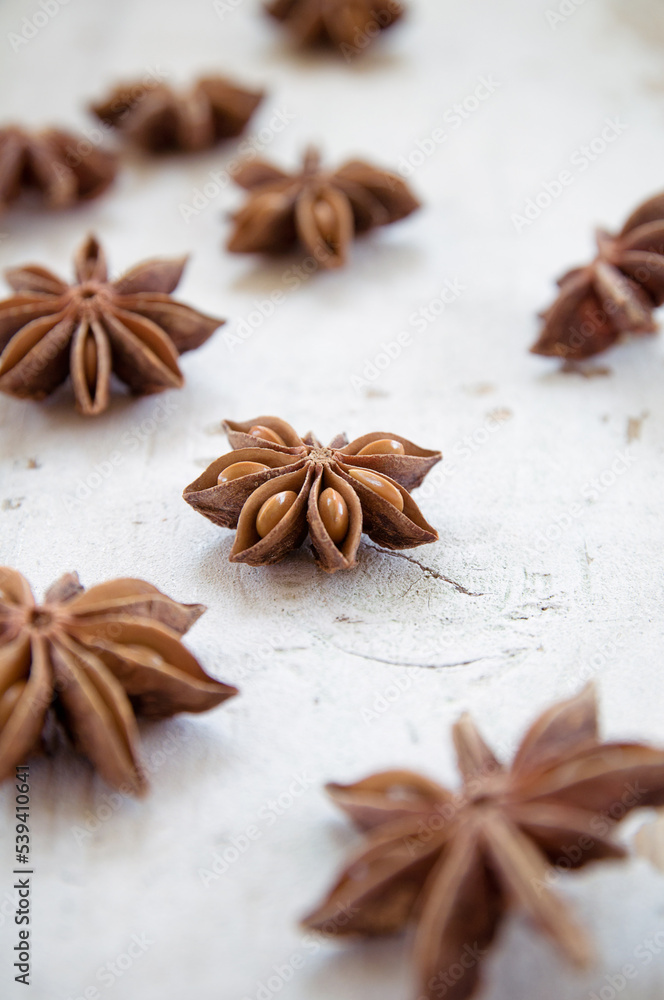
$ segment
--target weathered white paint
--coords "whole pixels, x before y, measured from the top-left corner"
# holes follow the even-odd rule
[[[662,187],[664,18],[655,0],[589,0],[553,27],[554,0],[412,1],[413,15],[361,61],[292,55],[253,0],[240,2],[220,20],[211,3],[70,1],[24,46],[5,45],[0,68],[4,117],[94,127],[82,107],[114,81],[162,68],[183,82],[202,70],[221,70],[270,91],[249,135],[268,125],[276,109],[296,117],[265,150],[287,166],[310,139],[319,140],[333,162],[355,153],[395,167],[422,143],[430,153],[411,178],[426,207],[418,216],[357,244],[351,268],[286,287],[298,258],[269,263],[222,254],[223,217],[241,198],[228,187],[187,225],[178,210],[236,155],[233,142],[215,153],[153,164],[131,156],[114,192],[81,210],[50,216],[9,214],[0,220],[2,264],[42,261],[67,276],[73,249],[90,228],[103,238],[115,273],[150,255],[194,254],[179,294],[194,305],[257,327],[232,353],[221,334],[185,361],[186,390],[140,401],[117,399],[105,417],[85,422],[74,414],[66,390],[43,407],[2,399],[1,561],[21,568],[40,592],[63,571],[77,568],[86,584],[125,574],[142,576],[179,598],[209,604],[189,643],[210,670],[242,686],[243,696],[207,716],[144,728],[144,756],[154,770],[151,795],[143,802],[116,802],[82,763],[62,758],[33,765],[34,907],[34,998],[68,1000],[95,986],[109,999],[267,1000],[259,987],[301,955],[305,964],[269,1000],[401,1000],[410,990],[404,945],[305,947],[295,921],[319,896],[356,836],[326,802],[319,785],[395,764],[414,767],[455,782],[448,725],[470,707],[489,738],[507,754],[537,710],[598,674],[606,733],[664,741],[662,659],[663,343],[658,338],[619,347],[597,362],[611,371],[588,380],[526,353],[557,273],[588,256],[594,223],[617,226],[636,202]],[[364,546],[357,571],[328,578],[315,569],[308,551],[264,572],[228,564],[231,538],[184,505],[180,490],[227,447],[218,422],[272,411],[324,438],[385,428],[445,450],[447,475],[419,494],[425,515],[440,528],[440,544],[397,556]],[[489,964],[485,1000],[576,1000],[597,991],[627,963],[639,968],[623,1000],[656,1000],[664,983],[664,951],[646,966],[633,952],[663,926],[663,877],[642,860],[561,880],[561,887],[597,939],[600,963],[584,977],[569,971],[518,917],[510,924]],[[510,219],[566,169],[573,176],[538,219],[518,233]],[[350,383],[403,330],[413,342],[364,392]],[[11,794],[1,791],[0,901],[12,861]],[[408,322],[456,280],[464,289],[425,330]],[[0,926],[0,979],[3,998],[23,997],[7,969],[15,929]],[[628,126],[586,170],[580,150],[605,130],[607,118]],[[1,40],[41,7],[7,0],[0,12]],[[66,504],[78,488],[117,451],[120,464],[79,504]],[[95,977],[131,946],[137,957],[113,986]],[[219,878],[200,877],[233,842],[241,846],[248,846]],[[627,453],[628,467],[592,500],[590,483]],[[287,294],[263,323],[251,314],[277,290]],[[569,524],[548,546],[541,537],[574,510]],[[87,835],[86,824],[114,812]],[[458,103],[469,116],[455,127]],[[143,952],[132,936],[152,941]]]

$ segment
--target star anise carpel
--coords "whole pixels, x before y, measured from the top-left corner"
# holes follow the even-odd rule
[[[91,109],[102,122],[116,129],[134,144],[151,153],[194,152],[211,148],[223,139],[235,137],[243,131],[264,95],[260,92],[244,89],[224,77],[212,76],[199,79],[189,90],[177,91],[164,83],[148,88],[136,82],[119,85],[104,99],[92,105]]]
[[[47,591],[42,605],[36,603],[27,580],[15,570],[0,567],[0,782],[13,774],[14,768],[38,750],[48,716],[55,718],[76,747],[108,783],[139,794],[147,786],[136,749],[139,741],[136,717],[163,719],[180,712],[203,712],[236,695],[238,689],[209,677],[180,640],[205,610],[203,605],[178,603],[144,580],[118,579],[84,590],[76,574],[66,574]]]
[[[103,193],[114,180],[117,170],[117,159],[113,154],[95,146],[84,138],[61,129],[49,128],[33,131],[17,125],[0,127],[0,211],[28,194],[36,194],[46,207],[55,209],[66,208],[80,201],[94,198]]]
[[[404,6],[397,0],[271,0],[266,5],[267,12],[285,25],[297,44],[304,46],[324,44],[338,47],[346,57],[363,52],[380,32],[394,25],[404,13]]]
[[[601,229],[597,233],[598,256],[588,265],[573,269],[558,280],[559,293],[555,302],[543,315],[544,325],[538,340],[530,350],[535,353],[573,361],[587,358],[612,346],[625,334],[652,334],[657,328],[652,315],[654,310],[664,302],[664,194],[659,194],[638,207],[628,219],[619,234],[613,236]]]
[[[599,741],[595,692],[590,684],[578,696],[554,705],[538,717],[527,732],[509,768],[499,762],[467,714],[455,725],[453,735],[463,785],[457,793],[408,770],[379,773],[350,786],[331,784],[327,791],[367,835],[365,845],[352,857],[322,904],[304,921],[308,928],[332,935],[382,935],[415,925],[414,950],[420,999],[436,1000],[441,996],[464,1000],[473,995],[481,977],[481,960],[509,910],[516,906],[553,940],[573,963],[587,965],[593,954],[587,937],[551,886],[560,871],[581,868],[590,862],[623,857],[625,850],[611,839],[612,827],[632,809],[664,803],[664,752],[639,743]]]
[[[306,250],[322,268],[336,268],[346,263],[351,242],[355,235],[404,219],[419,207],[419,203],[403,180],[397,175],[358,160],[350,161],[334,172],[322,169],[318,150],[311,148],[305,153],[301,170],[290,174],[265,161],[254,160],[240,167],[233,175],[235,182],[251,193],[247,202],[233,217],[234,227],[228,243],[229,251],[241,253],[281,253],[299,246]]]
[[[44,399],[70,376],[78,411],[87,416],[103,413],[109,403],[112,371],[136,395],[145,395],[183,386],[184,380],[178,364],[179,355],[202,345],[224,321],[205,315],[172,298],[170,293],[178,286],[187,258],[168,260],[155,259],[142,262],[114,281],[109,280],[104,252],[95,237],[89,236],[75,255],[76,283],[69,285],[40,265],[27,265],[7,271],[6,278],[16,294],[0,302],[0,391],[21,398]]]
[[[437,541],[437,531],[427,523],[409,492],[421,484],[428,471],[442,458],[440,452],[423,449],[401,436],[384,432],[369,433],[348,443],[345,435],[338,435],[326,448],[310,433],[302,439],[288,423],[274,416],[262,416],[240,423],[224,422],[233,451],[214,461],[203,474],[183,491],[184,500],[217,525],[238,529],[229,560],[257,566],[275,563],[309,538],[316,561],[327,573],[353,567],[363,531],[379,545],[389,549],[409,548]]]

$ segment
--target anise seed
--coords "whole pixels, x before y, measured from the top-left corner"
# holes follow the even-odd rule
[[[264,502],[259,511],[256,518],[256,529],[260,537],[263,538],[279,523],[292,507],[297,498],[297,494],[291,490],[286,490],[274,495]]]

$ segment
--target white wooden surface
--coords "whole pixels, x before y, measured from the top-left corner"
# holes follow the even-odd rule
[[[279,110],[292,121],[266,144],[265,154],[290,165],[308,141],[319,141],[333,163],[355,153],[395,168],[438,128],[444,130],[410,178],[426,205],[420,214],[355,246],[351,268],[292,285],[297,258],[275,263],[227,255],[220,249],[238,193],[227,187],[186,224],[179,208],[236,154],[234,142],[210,154],[153,164],[131,157],[113,192],[84,209],[51,216],[10,213],[0,220],[2,265],[38,260],[69,276],[72,251],[90,228],[103,239],[115,274],[145,257],[193,252],[180,298],[230,318],[230,334],[254,321],[254,333],[232,351],[222,332],[184,362],[186,389],[137,402],[118,397],[105,416],[87,422],[73,413],[68,390],[40,407],[2,397],[1,558],[28,575],[39,593],[64,570],[77,569],[86,585],[123,574],[142,576],[184,601],[203,601],[210,609],[191,634],[190,645],[210,670],[242,687],[242,696],[211,714],[143,728],[152,792],[144,802],[117,800],[74,758],[32,765],[34,864],[33,986],[12,984],[12,792],[0,790],[0,993],[49,1000],[94,996],[127,1000],[333,1000],[401,1000],[411,989],[405,943],[336,946],[304,940],[296,922],[326,886],[356,836],[319,790],[325,780],[352,780],[389,765],[411,766],[454,783],[449,724],[470,707],[487,735],[507,755],[536,711],[597,675],[606,733],[664,742],[662,648],[663,343],[660,337],[621,346],[597,361],[604,371],[586,379],[526,353],[557,273],[590,254],[593,225],[617,226],[633,206],[664,184],[664,15],[657,0],[586,0],[554,26],[555,0],[412,0],[412,16],[361,60],[294,56],[253,0],[241,0],[221,19],[210,2],[71,0],[15,52],[9,40],[40,8],[36,1],[6,0],[0,11],[2,118],[94,128],[83,107],[115,81],[159,70],[175,83],[218,69],[270,91],[248,134],[256,136]],[[306,549],[275,568],[260,571],[227,563],[232,536],[199,517],[180,500],[181,489],[227,447],[218,422],[272,412],[321,437],[390,429],[445,451],[446,461],[419,496],[425,516],[440,528],[440,543],[398,556],[364,545],[356,572],[329,577],[317,571]],[[489,963],[483,1000],[566,1000],[612,994],[623,964],[638,970],[619,995],[628,1000],[659,999],[664,983],[664,949],[643,960],[645,943],[664,930],[664,876],[642,860],[601,866],[559,884],[597,940],[599,965],[583,977],[574,973],[517,917],[509,923]],[[573,179],[531,225],[518,227],[513,219],[564,169]],[[402,330],[412,334],[411,344],[374,381],[352,381]],[[429,325],[410,321],[438,297],[449,281],[463,290]],[[583,148],[605,129],[610,119],[619,133],[585,169]],[[286,293],[271,316],[257,324],[255,312],[276,290]]]

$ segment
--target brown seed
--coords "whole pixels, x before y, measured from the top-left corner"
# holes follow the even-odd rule
[[[19,681],[9,687],[0,698],[0,732],[4,728],[21,696],[26,686],[26,681]]]
[[[84,366],[85,376],[89,391],[93,393],[96,387],[98,367],[98,360],[96,343],[93,335],[89,334],[85,339],[84,350]]]
[[[350,469],[349,473],[351,477],[383,498],[399,510],[403,512],[404,504],[403,497],[397,488],[383,476],[371,470],[365,469]]]
[[[320,199],[312,204],[312,211],[316,225],[321,236],[324,241],[329,244],[334,244],[338,238],[338,221],[333,208],[331,204],[324,199]]]
[[[276,494],[271,497],[261,506],[256,519],[256,530],[262,539],[276,526],[292,507],[297,498],[297,494],[291,490],[287,490]]]
[[[245,462],[238,462],[231,465],[221,471],[216,479],[218,485],[252,474],[255,474],[267,470],[268,466],[260,463],[247,461]]]
[[[339,492],[331,488],[326,488],[319,497],[318,506],[319,512],[324,525],[330,537],[335,544],[341,543],[347,535],[349,523],[349,514],[346,502]]]
[[[285,446],[285,442],[276,432],[265,426],[259,425],[255,425],[250,428],[249,435],[258,438],[263,439],[278,445]]]
[[[91,234],[75,254],[75,281],[68,286],[46,268],[32,265],[14,268],[11,281],[22,292],[0,302],[0,344],[7,347],[0,370],[0,392],[42,401],[70,374],[77,409],[85,416],[96,416],[107,409],[111,393],[111,371],[138,397],[181,386],[184,379],[177,360],[180,353],[201,345],[222,322],[182,304],[170,294],[180,279],[185,260],[156,259],[140,263],[125,274],[121,282],[110,280],[103,248]],[[52,158],[61,143],[51,131],[44,134],[42,151],[23,162],[16,154],[13,142],[5,140],[0,127],[0,204],[3,200],[3,188],[22,169],[21,185],[30,182],[48,187],[55,200],[69,190],[68,172]],[[95,168],[92,161],[103,153],[95,147],[81,160],[79,173],[84,179],[84,196],[89,196]]]
[[[364,446],[358,453],[358,455],[373,455],[380,454],[405,455],[405,448],[399,441],[392,439],[378,439]]]
[[[277,192],[267,191],[255,196],[253,203],[256,209],[265,213],[269,216],[274,216],[279,215],[288,211],[292,204],[292,200],[289,196],[282,192]]]

